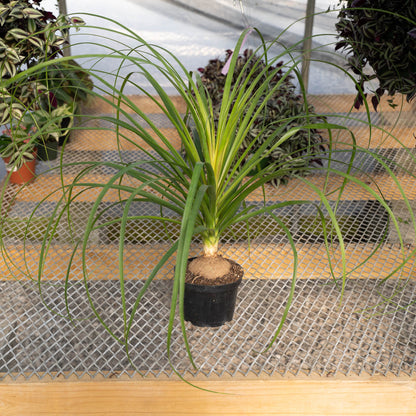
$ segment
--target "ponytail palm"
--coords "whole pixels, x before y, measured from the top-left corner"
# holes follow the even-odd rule
[[[119,35],[123,40],[101,53],[55,59],[53,64],[74,60],[94,63],[87,72],[94,82],[95,91],[85,90],[113,110],[113,114],[98,117],[99,121],[110,125],[120,152],[119,160],[110,162],[76,162],[80,172],[68,183],[62,174],[61,191],[51,190],[51,196],[62,194],[51,218],[43,240],[39,260],[38,278],[40,290],[43,271],[60,221],[70,221],[71,204],[91,189],[97,195],[88,213],[85,229],[81,238],[75,238],[66,278],[70,279],[72,260],[81,252],[83,280],[92,311],[112,336],[129,350],[129,336],[142,300],[158,272],[176,254],[167,339],[167,349],[170,356],[174,323],[178,311],[185,345],[190,357],[183,315],[185,279],[191,243],[202,241],[202,258],[221,258],[221,239],[225,232],[238,223],[249,224],[253,217],[269,213],[287,236],[293,255],[293,274],[290,292],[272,343],[281,329],[294,293],[297,268],[297,250],[288,226],[272,211],[290,205],[310,204],[309,200],[295,200],[266,204],[266,183],[287,175],[286,167],[261,163],[278,147],[302,129],[311,131],[326,130],[331,139],[333,130],[345,127],[317,120],[316,114],[310,115],[310,125],[303,121],[309,117],[307,104],[301,127],[295,127],[296,115],[276,121],[276,128],[259,147],[255,136],[247,143],[253,124],[265,109],[268,100],[288,77],[294,76],[298,80],[305,102],[306,96],[298,69],[298,60],[289,51],[270,57],[273,44],[263,43],[253,55],[258,61],[247,61],[247,71],[233,80],[234,70],[248,30],[241,34],[234,49],[225,83],[219,114],[214,115],[214,106],[198,73],[189,73],[177,57],[165,49],[148,43],[135,33],[111,20],[100,27],[104,32],[102,44]],[[118,275],[123,316],[123,327],[121,333],[112,329],[93,300],[88,283],[92,272],[89,266],[88,249],[98,232],[114,225],[118,226]],[[166,239],[170,245],[149,274],[130,308],[126,300],[126,235],[129,222],[138,220],[162,224],[166,227]],[[336,237],[341,252],[342,290],[347,276],[345,247],[333,206],[325,192],[303,177],[303,181],[315,193],[318,200],[317,209],[322,220],[326,251],[331,263],[330,240]],[[168,119],[179,139],[180,146],[175,146],[171,138],[127,93],[132,90],[147,97]],[[329,164],[326,173],[341,175],[340,195],[348,181],[355,182],[371,194],[393,217],[394,225],[399,228],[389,207],[382,197],[363,182],[356,181],[351,175],[352,160],[346,171],[337,171]],[[143,153],[143,159],[126,162],[121,153],[125,144]],[[12,81],[25,83],[25,77],[36,71],[46,71],[51,63],[45,62],[15,76]],[[158,207],[158,214],[144,214],[131,210],[135,203],[148,203]],[[176,101],[163,87],[167,82],[186,105],[184,114],[176,107]],[[246,204],[248,197],[259,189],[265,203],[255,207]],[[114,172],[103,182],[93,180],[91,173],[97,168]],[[281,68],[279,63],[284,55],[287,60],[285,74],[276,82],[272,82]],[[106,216],[107,210],[118,207],[122,215],[109,221]],[[100,69],[106,61],[120,62],[114,72]],[[108,206],[106,199],[111,194],[119,197]],[[323,210],[331,225],[325,226]],[[137,46],[133,49],[125,46],[133,41]],[[90,123],[93,116],[85,115],[85,121]],[[266,62],[259,70],[255,62]],[[354,143],[351,159],[357,150]],[[270,126],[260,128],[258,135]],[[103,29],[109,25],[118,29]],[[92,48],[101,42],[91,42]]]

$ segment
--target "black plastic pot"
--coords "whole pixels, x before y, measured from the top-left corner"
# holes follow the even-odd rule
[[[223,325],[226,321],[232,321],[236,302],[238,287],[242,280],[241,278],[237,281],[230,284],[210,286],[185,283],[184,308],[184,319],[199,327],[215,327]]]
[[[59,136],[59,140],[58,142],[59,146],[61,146],[65,143],[68,143],[70,138],[70,130],[67,130],[64,135]],[[71,117],[66,117],[62,119],[61,126],[64,129],[66,129],[69,125],[71,122]]]
[[[55,139],[50,141],[43,142],[37,144],[37,159],[41,161],[49,161],[54,160],[57,158],[58,150],[58,143]]]

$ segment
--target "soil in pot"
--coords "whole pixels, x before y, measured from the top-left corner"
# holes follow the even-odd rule
[[[243,268],[232,260],[218,256],[212,258],[200,257],[189,260],[185,283],[184,312],[184,318],[195,326],[206,327],[215,327],[220,326],[233,319],[238,287],[241,282],[243,275]]]

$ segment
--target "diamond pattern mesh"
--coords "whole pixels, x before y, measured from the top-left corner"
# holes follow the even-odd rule
[[[392,146],[385,136],[372,148],[381,156],[379,162],[365,153],[357,155],[353,168],[369,179],[376,178],[391,209],[400,220],[398,226],[407,247],[404,252],[399,250],[399,235],[388,219],[385,208],[367,193],[355,188],[348,190],[337,208],[337,217],[344,235],[348,254],[346,268],[350,271],[342,300],[339,286],[332,280],[327,255],[331,257],[335,277],[341,276],[342,264],[337,244],[326,252],[315,205],[279,208],[273,212],[290,228],[299,254],[299,271],[292,305],[280,334],[273,346],[265,351],[277,331],[289,295],[293,268],[292,250],[278,222],[267,214],[250,223],[252,231],[248,242],[245,224],[237,225],[222,237],[223,255],[239,262],[245,268],[245,277],[239,291],[234,320],[220,328],[197,328],[186,322],[188,340],[197,368],[193,369],[185,352],[179,322],[175,322],[170,361],[181,375],[294,374],[345,375],[376,374],[413,375],[416,350],[414,259],[398,270],[402,256],[411,255],[414,244],[414,232],[409,226],[410,214],[395,185],[385,174],[385,169],[395,169],[413,208],[415,188],[409,174],[414,172],[411,145],[408,151]],[[114,205],[117,195],[111,196],[102,203],[100,225],[91,235],[83,271],[80,249],[74,250],[76,242],[81,240],[97,194],[93,190],[79,194],[68,212],[58,210],[61,192],[51,192],[59,183],[57,172],[50,169],[58,162],[38,162],[36,182],[24,189],[8,183],[3,203],[3,238],[5,243],[0,286],[0,377],[76,377],[103,375],[107,377],[142,374],[156,376],[173,374],[166,352],[166,340],[174,259],[161,269],[144,298],[130,329],[129,358],[121,344],[107,333],[92,312],[91,306],[117,337],[123,337],[122,298],[118,278],[118,238],[121,226],[111,220],[121,215],[120,205]],[[131,310],[147,276],[168,246],[167,241],[177,235],[178,227],[174,224],[158,224],[140,219],[130,221],[126,230],[124,265],[126,276],[125,287],[127,310]],[[68,181],[79,172],[69,163],[90,160],[103,162],[89,174],[97,182],[116,171],[105,162],[121,159],[128,164],[145,155],[125,148],[118,152],[109,138],[97,136],[97,132],[80,130],[73,135],[64,152],[65,163],[64,174]],[[267,188],[267,204],[294,198],[309,198],[301,181],[294,180],[280,189]],[[49,218],[62,216],[53,236],[44,268],[39,270],[40,243],[53,232],[48,226]],[[315,106],[341,107],[348,97],[313,97]],[[351,154],[340,146],[331,163],[336,169],[345,170]],[[131,206],[131,215],[159,214],[152,204],[136,203]],[[414,127],[406,121],[396,126],[404,141],[409,140]],[[153,113],[151,120],[165,129],[170,127],[166,119]],[[375,120],[385,126],[395,119],[389,112]],[[246,203],[254,208],[263,202],[260,194]],[[318,173],[310,179],[319,185],[324,177]],[[195,240],[191,255],[200,253],[200,247]],[[364,265],[360,264],[373,250],[373,257]],[[383,299],[392,296],[395,303],[382,303]],[[335,180],[327,185],[336,189],[339,183]],[[83,280],[83,272],[88,272],[88,283]],[[366,134],[357,121],[361,134]],[[381,281],[391,273],[390,280]]]

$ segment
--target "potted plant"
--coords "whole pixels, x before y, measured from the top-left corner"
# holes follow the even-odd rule
[[[6,165],[6,169],[9,173],[9,179],[11,183],[20,184],[24,184],[32,182],[35,177],[36,151],[36,145],[34,141],[30,136],[30,132],[25,126],[17,124],[12,124],[11,128],[4,130],[0,137],[0,154]]]
[[[79,64],[72,59],[68,61],[58,62],[44,68],[37,77],[39,81],[45,87],[45,91],[40,97],[40,108],[56,116],[63,117],[60,121],[60,126],[62,129],[59,136],[59,147],[69,140],[69,133],[74,121],[74,116],[79,110],[80,104],[87,103],[89,95],[88,92],[93,88],[93,84],[88,74],[82,70]]]
[[[72,254],[65,272],[65,299],[68,315],[72,319],[66,295],[74,258],[81,259],[84,285],[92,311],[108,332],[130,352],[129,341],[134,321],[146,293],[152,290],[152,283],[160,270],[171,258],[175,257],[167,330],[167,353],[170,360],[173,333],[178,319],[186,350],[193,364],[185,322],[194,319],[188,315],[193,308],[188,289],[192,284],[208,288],[229,285],[238,286],[243,273],[242,266],[221,255],[221,239],[225,232],[236,224],[248,225],[247,239],[251,236],[249,226],[256,217],[267,216],[278,224],[293,253],[293,272],[287,302],[282,308],[281,319],[269,347],[279,335],[294,296],[297,274],[298,251],[290,227],[275,213],[276,209],[313,204],[318,213],[327,252],[327,261],[332,264],[331,245],[335,243],[340,253],[340,274],[332,276],[343,293],[348,275],[345,244],[336,213],[338,204],[348,183],[360,187],[382,206],[399,233],[398,222],[388,203],[377,190],[368,185],[368,178],[353,177],[352,167],[358,148],[353,134],[344,125],[331,123],[315,114],[286,114],[284,118],[271,122],[276,128],[258,145],[258,139],[270,125],[261,126],[257,134],[249,138],[249,133],[273,96],[292,74],[302,87],[298,58],[288,50],[270,56],[274,42],[264,43],[247,59],[238,75],[233,77],[248,29],[242,33],[229,60],[229,71],[225,78],[220,106],[215,106],[199,73],[190,73],[177,57],[162,47],[148,43],[134,32],[110,19],[104,20],[118,26],[117,34],[133,39],[137,47],[126,52],[110,44],[108,51],[84,58],[119,60],[120,66],[114,71],[107,71],[111,81],[103,77],[103,70],[83,69],[102,84],[102,96],[93,90],[89,93],[113,109],[113,113],[97,116],[97,121],[109,127],[118,148],[122,149],[124,143],[142,153],[144,157],[125,162],[120,151],[119,160],[103,162],[94,160],[72,163],[71,167],[80,167],[77,175],[59,180],[64,192],[51,189],[51,197],[58,193],[65,196],[56,202],[39,254],[38,288],[42,291],[42,272],[53,247],[51,243],[59,227],[58,222],[70,216],[71,206],[89,190],[94,192],[94,201],[88,209],[87,218],[81,234],[74,237]],[[287,165],[284,161],[273,165],[263,163],[277,148],[293,138],[301,130],[327,132],[330,150],[327,155],[311,153],[310,158],[326,159],[327,167],[316,166],[323,178],[323,189],[300,174],[296,177],[315,194],[316,203],[306,198],[267,203],[268,183],[287,175]],[[119,230],[116,248],[118,252],[118,273],[122,328],[112,329],[91,295],[89,281],[94,271],[90,266],[90,249],[98,233],[105,232],[108,226]],[[127,304],[127,273],[124,262],[127,256],[127,231],[134,221],[147,221],[153,224],[163,224],[169,246],[145,279],[132,304]],[[152,101],[171,123],[180,142],[180,149],[173,144],[171,135],[157,126],[143,108],[124,91],[129,84]],[[333,131],[340,129],[351,135],[351,160],[345,163],[345,169],[337,169],[331,165]],[[218,325],[231,318],[231,312],[223,318],[206,322],[215,312],[209,299],[202,309],[209,314],[200,322],[199,316],[194,320],[197,325]],[[184,115],[176,106],[177,101],[163,88],[168,82],[187,107]],[[339,176],[342,184],[335,190],[325,188],[333,175]],[[151,214],[132,208],[137,204],[147,204],[156,208]],[[91,175],[95,168],[109,170],[104,181]],[[262,196],[259,205],[250,205],[246,201],[256,191]],[[190,248],[200,243],[199,255],[190,259]],[[233,303],[236,297],[226,290],[221,296]],[[106,218],[110,208],[121,213],[114,218]],[[307,93],[301,89],[305,109],[309,109]],[[87,114],[90,128],[96,129],[93,115]],[[103,23],[106,41],[113,32]],[[50,64],[44,62],[31,70],[41,70]],[[388,166],[376,153],[374,157],[382,166]],[[284,55],[288,59],[283,68],[278,64]],[[135,71],[144,78],[139,82],[133,77]],[[24,74],[17,74],[13,82],[24,78]],[[170,225],[178,230],[177,234],[168,231]],[[301,127],[296,124],[297,118],[303,120]],[[123,76],[122,69],[128,67],[128,73]],[[309,168],[301,165],[301,173]],[[368,149],[361,149],[368,154],[372,155]],[[107,202],[107,196],[116,197]],[[61,175],[65,170],[58,166]]]
[[[372,101],[374,108],[376,109],[382,95],[386,93],[391,96],[397,93],[404,94],[408,102],[416,96],[416,56],[414,52],[416,48],[416,1],[412,0],[401,2],[385,0],[349,0],[340,2],[342,8],[339,13],[336,28],[339,39],[335,48],[343,50],[348,54],[348,63],[350,68],[358,77],[357,89],[359,90],[354,107],[359,108],[363,103],[365,85],[375,79],[378,83]]]
[[[293,79],[293,75],[284,76],[283,61],[275,63],[274,68],[279,68],[270,84],[274,85],[284,78],[268,101],[265,107],[257,116],[240,150],[241,155],[251,146],[245,157],[249,158],[262,145],[269,135],[274,133],[278,127],[281,119],[285,127],[269,146],[273,146],[283,135],[294,127],[298,128],[313,123],[319,123],[325,121],[323,116],[317,117],[314,113],[314,109],[312,105],[305,106],[302,95],[297,92]],[[291,176],[301,174],[306,174],[309,166],[322,163],[317,155],[326,151],[327,143],[317,129],[301,128],[290,139],[285,141],[264,159],[263,164],[276,165],[278,170],[286,170],[285,177],[272,179],[272,184],[278,186],[281,182],[286,183]],[[205,67],[197,69],[201,74],[201,80],[213,103],[215,121],[220,113],[226,77],[223,69],[233,53],[232,49],[227,51],[223,60],[219,58],[211,59]],[[231,87],[235,87],[235,82],[249,76],[249,83],[255,81],[255,74],[259,75],[266,65],[264,61],[253,55],[253,50],[246,49],[238,58],[236,63]],[[284,123],[289,117],[293,117],[293,123]],[[256,138],[256,143],[252,143],[252,138]],[[255,68],[254,72],[250,71]]]
[[[78,107],[75,101],[71,104],[62,104],[56,107],[52,112],[52,117],[57,117],[59,128],[58,146],[62,146],[69,141],[70,133],[72,128],[74,124],[74,118]]]
[[[22,123],[26,128],[27,130],[31,130],[36,133],[35,138],[37,145],[37,158],[42,161],[55,160],[58,155],[58,146],[60,138],[66,136],[73,123],[73,113],[72,106],[65,104],[50,111],[42,109],[32,111],[25,114],[22,119]],[[67,119],[71,120],[69,124],[62,125]]]
[[[46,101],[55,103],[54,96],[62,96],[56,87],[53,92],[48,90],[49,84],[46,80],[45,71],[39,71],[35,74],[28,71],[35,65],[45,61],[51,62],[55,58],[63,55],[63,49],[67,44],[69,28],[83,23],[78,18],[68,19],[64,16],[55,17],[53,13],[45,10],[41,7],[42,0],[22,0],[20,1],[4,1],[0,6],[0,55],[1,59],[0,72],[0,79],[7,84],[7,88],[3,88],[0,100],[0,125],[7,125],[11,117],[20,118],[13,113],[17,109],[24,112],[39,110]],[[25,73],[25,79],[18,83],[7,82],[19,73]],[[69,85],[75,79],[72,75],[65,82]],[[60,101],[58,105],[46,109],[49,111],[64,103]],[[74,68],[75,64],[68,67]]]

